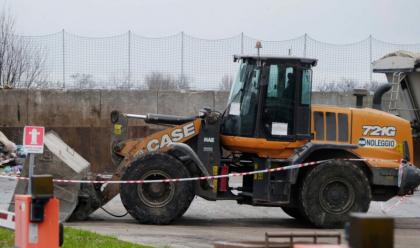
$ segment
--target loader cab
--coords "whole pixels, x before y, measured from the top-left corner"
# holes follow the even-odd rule
[[[269,140],[290,141],[310,139],[310,113],[312,78],[312,66],[316,66],[316,59],[285,57],[236,56],[234,61],[240,61],[239,71],[230,92],[227,108],[224,115],[222,130],[222,134],[228,136],[259,138],[263,138]]]

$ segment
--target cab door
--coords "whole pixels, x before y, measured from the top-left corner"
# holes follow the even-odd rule
[[[281,140],[290,141],[306,139],[310,139],[310,113],[311,75],[311,71],[297,65],[289,64],[269,64],[265,84],[266,88],[262,93],[262,97],[265,98],[261,107],[261,127],[262,131],[259,137],[264,137],[270,140]]]

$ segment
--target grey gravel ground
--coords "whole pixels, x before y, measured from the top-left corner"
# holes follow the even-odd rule
[[[161,226],[153,225],[140,225],[129,215],[122,218],[115,218],[100,210],[93,213],[88,221],[67,223],[67,225],[108,235],[113,235],[123,240],[153,245],[159,247],[169,246],[174,247],[213,247],[214,241],[239,240],[262,240],[265,232],[275,233],[284,232],[322,232],[331,230],[316,229],[300,223],[289,217],[279,208],[257,207],[237,204],[233,201],[223,201],[211,202],[197,197],[187,212],[181,219],[170,225]],[[369,214],[396,217],[395,247],[416,247],[420,242],[420,192],[416,192],[414,196],[406,197],[402,200],[395,198],[385,203],[372,202]],[[13,192],[14,181],[0,179],[0,208],[4,209],[10,199]],[[118,196],[104,207],[116,214],[124,213],[125,211]]]
[[[3,210],[7,210],[10,202],[11,202],[16,184],[17,182],[16,180],[10,179],[0,178],[0,209]]]

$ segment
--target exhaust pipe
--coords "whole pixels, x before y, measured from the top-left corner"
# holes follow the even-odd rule
[[[353,95],[356,96],[356,107],[358,108],[362,108],[363,106],[363,98],[368,95],[368,90],[364,89],[360,89],[356,88],[353,91]]]
[[[385,84],[380,86],[379,86],[377,90],[374,92],[372,106],[373,109],[382,110],[382,98],[385,93],[389,91],[392,87],[392,85],[390,84]]]
[[[399,191],[399,195],[405,195],[410,193],[416,189],[420,184],[420,169],[415,166],[409,164],[405,162],[403,162],[400,167],[398,173],[398,185],[400,189]]]

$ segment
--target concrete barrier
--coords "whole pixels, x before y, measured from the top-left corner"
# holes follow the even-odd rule
[[[0,90],[0,123],[1,129],[9,138],[19,145],[22,141],[22,126],[27,125],[43,125],[49,130],[55,130],[65,142],[91,163],[93,172],[110,172],[114,171],[109,152],[110,137],[112,129],[109,118],[111,110],[118,110],[124,112],[143,114],[148,113],[155,113],[179,115],[196,115],[201,108],[208,107],[221,111],[225,108],[229,92],[198,91],[153,91],[131,90],[37,90],[16,89],[12,90]],[[312,103],[345,106],[355,106],[355,97],[351,94],[333,93],[324,93],[314,92]],[[130,121],[129,137],[142,137],[155,131],[157,127],[153,125],[147,125],[142,121]],[[365,99],[365,106],[370,105],[371,95]]]
[[[158,94],[158,113],[161,114],[184,115],[197,115],[199,112],[199,110],[205,107],[214,108],[214,92],[210,91],[204,91],[200,92],[194,91],[184,91],[180,92],[170,91],[160,91]]]
[[[100,106],[101,110],[100,112],[101,126],[108,127],[110,126],[110,115],[111,111],[116,110],[126,113],[158,113],[158,92],[146,90],[147,91],[133,90],[101,90],[100,93]]]
[[[356,103],[356,97],[351,94],[353,93],[337,92],[313,92],[312,95],[312,103],[314,104],[318,104],[335,105],[343,107],[354,107]],[[368,95],[370,96],[365,97],[363,102],[364,106],[371,106],[372,100],[372,95]]]
[[[48,127],[87,127],[100,126],[101,100],[101,95],[99,90],[88,90],[90,91],[80,90],[65,91],[55,90],[30,90],[27,95],[27,106],[28,118],[27,122],[36,125],[42,125]]]
[[[17,90],[0,90],[0,126],[5,127],[22,127],[27,123],[28,117],[28,113],[27,104],[28,96],[27,98],[28,91],[25,89],[19,89]]]

